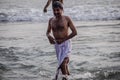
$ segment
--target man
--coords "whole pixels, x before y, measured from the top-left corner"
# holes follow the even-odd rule
[[[47,7],[50,5],[51,1],[52,1],[52,5],[55,1],[61,1],[59,2],[63,3],[63,0],[53,0],[48,0],[43,10],[43,12],[47,12]]]
[[[77,33],[76,29],[71,20],[68,16],[64,16],[63,13],[63,7],[61,2],[57,1],[53,3],[53,9],[54,17],[50,18],[47,31],[46,34],[50,43],[55,45],[56,54],[58,61],[59,66],[58,67],[58,73],[59,71],[60,68],[63,75],[63,79],[61,80],[67,80],[67,76],[70,75],[68,68],[69,57],[71,50],[71,46],[70,39],[74,37],[74,36],[78,34]],[[71,31],[71,32],[69,35],[68,29],[72,30]],[[52,30],[53,36],[51,35],[50,34]],[[56,80],[57,80],[57,78],[58,74],[56,76]]]

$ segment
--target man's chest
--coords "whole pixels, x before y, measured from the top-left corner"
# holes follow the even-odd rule
[[[63,20],[56,21],[56,20],[52,22],[52,29],[56,31],[61,31],[67,28],[68,26],[67,25],[67,21]]]
[[[61,22],[53,22],[52,27],[53,30],[58,31],[62,31],[66,29],[67,27],[67,23],[63,21],[59,21]]]

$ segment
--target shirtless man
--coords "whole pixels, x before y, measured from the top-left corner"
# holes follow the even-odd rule
[[[55,1],[60,1],[63,5],[63,0],[52,0],[48,0],[43,10],[43,12],[47,12],[47,7],[50,5],[51,1],[52,1],[52,5]]]
[[[46,34],[50,43],[55,45],[55,48],[58,61],[59,65],[58,69],[61,69],[61,71],[63,75],[64,76],[62,80],[67,80],[67,78],[65,78],[69,75],[70,75],[68,68],[69,56],[69,54],[71,50],[70,39],[74,37],[74,36],[78,34],[77,33],[76,29],[71,20],[68,16],[63,15],[63,8],[62,3],[61,3],[58,1],[57,1],[53,3],[53,11],[54,17],[50,18],[47,31]],[[70,27],[71,33],[69,34],[68,30]],[[52,30],[53,36],[49,33],[51,33]],[[57,80],[57,78],[55,79]]]

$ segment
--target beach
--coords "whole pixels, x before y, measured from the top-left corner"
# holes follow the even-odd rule
[[[54,45],[50,45],[48,40],[46,36],[47,23],[29,23],[22,22],[20,23],[1,23],[0,26],[0,80],[51,80],[54,78],[56,69],[57,69],[57,61],[54,48]],[[74,21],[74,23],[77,29],[78,33],[78,35],[72,39],[72,54],[71,52],[69,67],[71,75],[70,74],[69,80],[118,80],[120,79],[119,74],[120,76],[120,44],[120,20],[114,21]],[[61,76],[59,76],[59,80],[61,80]]]

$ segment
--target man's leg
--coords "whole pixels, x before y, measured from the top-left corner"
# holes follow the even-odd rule
[[[66,64],[67,75],[70,75],[69,69],[68,69],[69,57],[67,57],[68,59],[67,60],[67,64],[66,62],[67,66]]]
[[[67,56],[63,61],[60,67],[63,75],[70,75],[68,68],[69,58]]]

